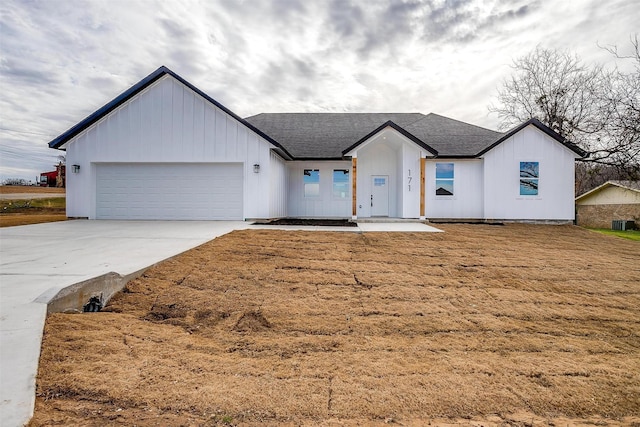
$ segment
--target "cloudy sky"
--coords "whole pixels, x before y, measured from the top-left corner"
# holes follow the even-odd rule
[[[511,73],[512,60],[529,52],[537,46],[575,51],[586,63],[615,64],[611,56],[597,45],[616,45],[625,49],[630,47],[629,36],[640,31],[640,8],[637,0],[412,0],[401,1],[351,0],[99,0],[1,0],[0,5],[0,179],[13,178],[34,179],[41,171],[52,170],[60,151],[47,149],[47,143],[163,64],[242,117],[265,112],[433,112],[496,130],[499,121],[487,111],[502,80]]]

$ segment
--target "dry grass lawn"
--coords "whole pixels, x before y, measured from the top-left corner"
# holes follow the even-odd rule
[[[65,194],[65,188],[48,187],[32,186],[18,186],[0,185],[0,194],[22,194],[31,193],[44,194],[44,193],[51,194],[53,198],[57,194]]]
[[[16,194],[16,199],[0,199],[0,227],[7,227],[59,221],[63,221],[67,219],[65,211],[65,199],[58,197],[65,194],[65,188],[44,187],[34,186],[3,186],[0,186],[0,194],[5,195]],[[42,200],[25,198],[29,194],[45,195],[50,195],[51,199]],[[25,206],[28,201],[30,206]]]
[[[117,295],[103,313],[50,315],[46,325],[37,385],[36,411],[31,425],[244,425],[273,424],[302,425],[437,424],[493,425],[640,425],[640,243],[566,226],[507,225],[441,225],[447,233],[352,233],[257,231],[236,231],[152,268]]]

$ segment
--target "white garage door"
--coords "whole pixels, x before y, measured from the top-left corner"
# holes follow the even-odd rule
[[[167,220],[243,220],[243,164],[103,164],[97,165],[96,176],[96,218],[101,219],[144,219]]]

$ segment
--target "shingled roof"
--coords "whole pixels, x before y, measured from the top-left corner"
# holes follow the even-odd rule
[[[437,151],[439,156],[454,157],[473,157],[500,138],[504,134],[431,113],[427,115],[419,113],[263,113],[244,119],[249,123],[279,142],[296,159],[341,158],[347,149],[352,148],[371,132],[387,122],[392,122],[412,135],[427,146]]]

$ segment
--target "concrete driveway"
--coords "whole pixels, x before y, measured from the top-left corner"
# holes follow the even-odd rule
[[[0,426],[21,426],[32,417],[35,400],[35,384],[41,344],[42,333],[47,311],[47,302],[62,289],[77,283],[112,272],[125,276],[136,272],[234,230],[247,228],[251,224],[244,222],[201,221],[95,221],[78,220],[16,227],[0,228],[0,385]]]

